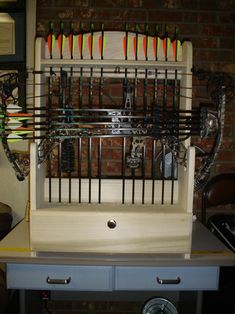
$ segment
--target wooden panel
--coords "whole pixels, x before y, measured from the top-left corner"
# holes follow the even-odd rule
[[[68,206],[66,210],[52,209],[32,211],[31,216],[31,245],[34,250],[43,251],[92,252],[115,253],[113,252],[126,253],[189,253],[191,249],[192,214],[179,212],[179,208],[172,206],[160,206],[158,213],[158,208],[153,206],[129,205],[130,206],[116,205],[105,205],[83,204],[78,206]],[[116,225],[113,229],[108,226],[108,222],[112,220],[116,221]]]

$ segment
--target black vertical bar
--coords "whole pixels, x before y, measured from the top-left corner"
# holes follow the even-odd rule
[[[128,58],[128,25],[126,22],[125,27],[125,42],[126,40],[125,45],[125,60],[129,59]]]
[[[62,181],[61,176],[61,143],[59,143],[58,148],[58,197],[60,203],[61,201],[61,179]]]
[[[165,144],[162,144],[162,161],[161,159],[162,167],[162,189],[161,200],[161,204],[164,204],[164,200],[165,188],[165,153],[166,155],[165,148]]]
[[[51,72],[49,75],[48,82],[48,127],[50,130],[51,124],[51,116],[52,98],[52,84],[51,80],[52,80],[51,76]],[[49,153],[47,158],[48,166],[48,186],[49,202],[53,201],[52,200],[51,196],[52,186],[51,169],[52,165],[51,160],[51,153]],[[49,71],[52,72],[52,71],[53,70]]]
[[[74,86],[73,75],[73,68],[72,65],[70,69],[69,86],[69,105],[70,109],[69,114],[69,122],[73,122],[73,118],[72,118],[74,106],[73,99]],[[69,148],[70,148],[69,169],[70,171],[68,172],[69,178],[69,203],[71,203],[72,197],[72,176],[73,166],[74,160],[72,160],[70,159],[72,158],[74,159],[75,155],[74,153],[73,142],[72,140],[69,140],[70,143]],[[71,61],[73,58],[74,40],[73,36],[74,36],[73,24],[71,22],[70,36],[72,37],[71,40],[71,48],[70,55]]]
[[[174,151],[172,151],[171,162],[171,204],[175,203],[174,202],[174,182],[175,170],[174,155],[173,156]]]
[[[98,203],[101,203],[101,187],[102,179],[101,181],[102,177],[102,138],[99,138],[98,149]]]
[[[155,39],[156,37],[155,45],[155,49],[156,53],[155,60],[158,61],[158,40],[159,34],[158,25],[155,25]]]
[[[53,69],[54,68],[50,67],[50,73],[48,79],[48,129],[52,128],[51,127],[51,113],[53,97],[53,87],[52,89],[53,81],[52,75],[53,71]],[[51,160],[51,154],[48,154],[48,159],[47,157],[48,165],[48,186],[49,202],[53,201],[52,200],[52,186],[51,169],[52,165]],[[51,47],[50,52],[50,59],[54,58],[53,57],[52,52],[53,40],[52,35],[53,37],[53,24],[54,23],[50,22],[49,27],[49,38],[47,39],[51,40],[50,47]]]
[[[145,165],[146,157],[145,159],[146,155],[146,151],[145,144],[142,149],[142,204],[146,203],[145,202],[145,174],[146,176],[145,171]]]
[[[91,203],[91,185],[92,181],[91,183],[92,173],[92,139],[90,136],[88,139],[88,183],[89,181],[88,186],[89,186],[88,189],[88,202]]]
[[[78,202],[81,203],[81,194],[82,176],[82,139],[80,136],[77,141],[78,147]],[[83,105],[83,69],[81,66],[80,70],[79,85],[79,92],[78,96],[79,100],[79,109],[81,109]],[[80,55],[81,61],[83,58],[83,26],[81,22],[80,24],[81,38]]]
[[[132,175],[132,204],[136,203],[135,202],[135,169],[131,169]]]
[[[167,69],[165,69],[165,73],[163,83],[163,110],[166,111],[167,109],[167,89],[168,79],[167,81],[168,74]]]
[[[177,130],[179,125],[178,116],[179,114],[175,112],[178,112],[177,103],[177,97],[178,73],[176,68],[175,70],[175,74],[173,88],[173,109],[175,113],[174,116],[175,114],[174,120],[177,121],[177,126],[176,124]],[[174,160],[174,150],[172,150],[171,163],[171,204],[175,203],[174,202],[174,195],[175,177],[175,165],[176,167]],[[177,31],[175,28],[175,32],[176,50],[176,54],[175,61],[177,61]]]
[[[126,186],[125,177],[126,159],[126,139],[127,138],[123,137],[122,142],[122,202],[124,205],[125,201],[125,192]],[[129,59],[128,58],[127,53],[128,55],[128,26],[129,25],[125,24],[125,50],[124,52],[125,56],[125,60]],[[125,105],[125,91],[127,84],[127,68],[125,68],[125,76],[123,84],[123,108]]]
[[[157,140],[153,139],[152,144],[152,204],[156,203],[155,202],[155,183],[156,169],[156,165],[155,167],[156,163],[155,161],[156,155],[156,141]]]
[[[81,47],[80,56],[82,60],[83,58],[83,37],[84,35],[83,30],[83,26],[81,22],[80,24],[81,38]]]
[[[62,144],[61,142],[58,146],[58,168],[59,186],[59,202],[61,202],[61,198],[62,184],[61,186],[62,180],[62,176],[61,178],[62,171],[61,167],[62,149]],[[63,103],[64,92],[62,87],[63,83],[62,76],[63,70],[61,66],[60,71],[60,85],[59,90],[60,88],[59,97],[59,107],[61,104],[62,101]],[[63,22],[61,22],[60,25],[60,35],[62,36],[61,40],[60,55],[60,59],[63,59]]]
[[[165,60],[166,61],[168,61],[168,28],[166,24],[165,26],[165,33],[166,45]]]
[[[125,168],[126,164],[125,164],[126,148],[126,139],[124,136],[122,139],[122,204],[126,203],[125,202]]]
[[[165,184],[165,158],[166,154],[165,149],[165,144],[162,144],[162,190],[161,203],[164,204]],[[165,69],[165,73],[163,81],[163,110],[164,112],[167,111],[167,87],[168,82],[167,78],[168,76],[167,69]],[[165,29],[166,48],[165,62],[166,60],[167,62],[167,54],[168,46],[167,48],[168,42],[167,38],[168,40],[167,26]],[[166,119],[166,116],[163,112],[163,120]],[[163,121],[163,125],[165,122],[166,121]]]
[[[78,185],[79,183],[78,188],[78,202],[81,203],[81,183],[82,175],[81,171],[82,167],[82,139],[80,136],[78,139]]]
[[[147,62],[148,59],[148,24],[145,24],[145,31],[146,41],[145,54],[145,58]]]

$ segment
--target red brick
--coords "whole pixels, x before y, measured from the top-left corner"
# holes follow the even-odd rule
[[[224,38],[220,38],[219,41],[219,47],[222,49],[235,49],[235,43],[234,39],[230,38],[231,39]]]
[[[181,7],[181,1],[179,0],[164,0],[162,1],[162,5],[164,8],[171,9],[176,9]]]
[[[103,8],[125,8],[126,4],[125,5],[126,1],[124,0],[91,0],[90,7]]]
[[[206,13],[208,12],[199,12],[198,17],[198,23],[216,23],[217,21],[217,14],[214,12]]]
[[[217,161],[229,161],[233,160],[234,155],[233,152],[233,151],[220,150],[217,156]]]
[[[118,9],[114,9],[110,11],[111,17],[111,19],[119,21],[118,20],[129,22],[127,21],[141,22],[145,22],[146,20],[146,12],[143,10],[135,10],[123,9],[125,10]]]
[[[228,26],[224,25],[214,25],[208,24],[210,25],[202,25],[202,34],[207,35],[215,36],[219,36],[232,37],[234,35],[234,31],[233,27]]]
[[[227,13],[225,14],[220,14],[219,17],[219,22],[224,24],[228,24],[228,23],[230,24],[235,22],[235,14],[233,13]]]
[[[176,26],[178,26],[179,32],[180,37],[183,37],[183,39],[191,38],[190,39],[190,41],[192,37],[199,34],[199,25],[197,24],[182,23],[181,25],[180,23]],[[187,35],[187,38],[184,38],[186,37]]]
[[[226,62],[232,62],[233,60],[233,56],[230,51],[212,50],[206,50],[208,49],[200,50],[199,49],[197,50],[195,49],[193,54],[194,56],[194,61],[196,62],[200,60],[204,62],[217,62],[226,60]]]
[[[220,41],[216,38],[206,37],[195,37],[197,38],[192,38],[193,48],[218,48],[219,42]]]
[[[235,168],[234,161],[230,163],[215,163],[214,171],[217,173],[233,172],[235,172]]]
[[[201,0],[197,1],[198,3],[198,9],[201,10],[211,10],[209,11],[217,10],[218,8],[218,2],[220,2],[220,0],[214,0],[213,2],[210,0]]]
[[[234,0],[225,0],[221,1],[218,1],[218,10],[224,10],[233,11],[235,8],[235,4]]]
[[[197,12],[184,12],[183,15],[183,21],[186,23],[197,23],[199,18],[199,13]]]
[[[158,22],[167,22],[165,23],[182,22],[183,20],[183,13],[178,11],[177,12],[165,11],[161,11],[157,10],[153,11],[152,10],[148,12],[149,20],[149,21],[153,21],[157,23]]]
[[[146,9],[150,9],[150,10],[154,9],[158,8],[156,9],[160,9],[162,8],[162,4],[161,1],[151,0],[144,0],[144,8]]]

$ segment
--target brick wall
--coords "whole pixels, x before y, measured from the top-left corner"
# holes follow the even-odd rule
[[[81,21],[86,26],[92,21],[97,29],[104,22],[104,29],[123,29],[126,22],[133,28],[137,23],[139,29],[143,29],[145,23],[159,24],[160,33],[167,23],[169,32],[173,33],[176,27],[179,31],[179,37],[183,40],[187,39],[191,41],[193,45],[193,63],[195,67],[213,71],[222,71],[234,76],[235,72],[235,1],[233,0],[161,0],[43,0],[37,0],[37,35],[47,36],[49,21],[53,21],[55,29],[59,29],[59,25],[60,21],[65,22],[65,31],[71,21],[74,23],[74,28],[79,29]],[[211,175],[224,172],[235,172],[235,98],[232,102],[226,105],[226,110],[224,131],[224,135],[221,149],[212,170]],[[200,84],[195,78],[193,82],[194,87],[193,92],[193,104],[197,105],[202,101],[208,101],[205,91],[205,87]],[[195,211],[200,208],[200,198],[201,190],[195,196]],[[208,142],[201,141],[201,146],[208,146]],[[110,309],[101,311],[105,313],[113,313]],[[91,312],[96,313],[95,309]],[[60,313],[66,313],[61,310]]]

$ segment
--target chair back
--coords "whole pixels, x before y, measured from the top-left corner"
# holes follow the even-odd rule
[[[208,207],[230,204],[235,204],[235,173],[224,173],[215,176],[208,181],[203,190],[202,197],[201,215],[201,219],[203,224],[206,224],[206,211]]]

